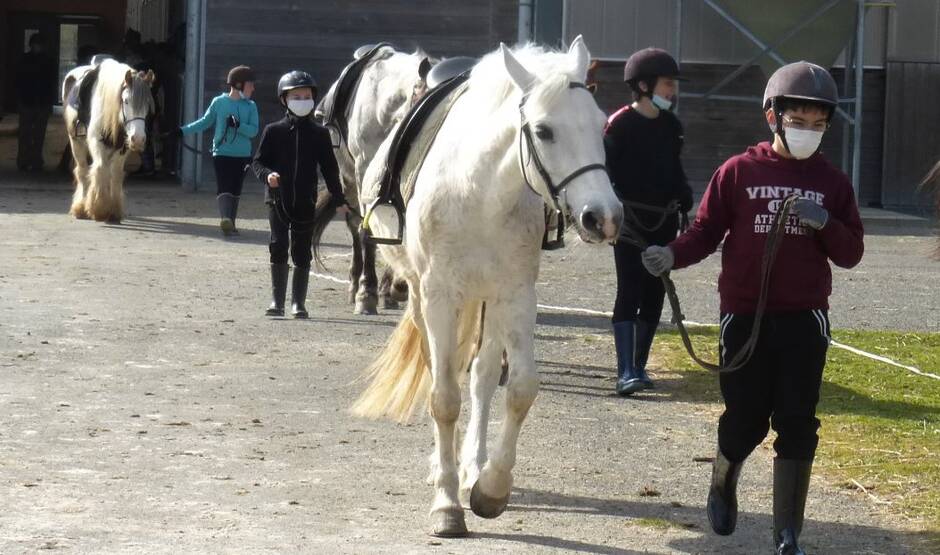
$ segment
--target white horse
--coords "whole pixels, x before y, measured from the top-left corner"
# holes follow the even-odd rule
[[[351,206],[358,206],[359,185],[368,165],[384,139],[426,90],[424,79],[432,61],[420,50],[410,54],[398,51],[388,45],[379,49],[362,72],[355,90],[345,109],[344,117],[348,123],[346,137],[340,136],[336,153],[345,195]],[[396,308],[398,300],[406,299],[407,291],[401,291],[401,282],[396,294],[391,272],[387,270],[383,277],[380,291],[376,272],[375,245],[364,239],[359,229],[361,218],[355,214],[349,214],[345,220],[353,239],[353,257],[350,268],[349,302],[355,303],[354,312],[358,314],[376,314],[379,294],[383,297],[385,308]],[[335,81],[319,105],[318,112],[326,105],[333,105],[337,83]]]
[[[406,211],[406,234],[402,246],[380,245],[381,254],[408,282],[412,298],[403,317],[382,354],[370,367],[372,382],[352,409],[358,415],[406,420],[420,402],[427,401],[434,424],[436,448],[432,468],[435,495],[431,511],[431,534],[441,536],[462,536],[468,533],[459,496],[468,496],[472,511],[488,519],[501,515],[509,500],[518,433],[540,387],[535,364],[536,282],[545,223],[544,204],[561,207],[575,223],[581,238],[588,242],[611,242],[618,236],[623,212],[604,169],[603,129],[606,118],[584,85],[590,54],[579,36],[567,53],[549,52],[530,45],[511,51],[504,46],[483,58],[473,70],[464,93],[455,101],[415,178],[414,192]],[[500,355],[506,349],[511,370],[506,388],[506,409],[501,436],[491,452],[487,450],[486,439],[490,405],[500,374]],[[471,358],[471,414],[458,465],[456,424],[461,406],[460,382]],[[367,207],[382,176],[387,139],[364,175],[360,207]]]
[[[92,218],[98,221],[120,222],[124,212],[123,201],[124,164],[129,150],[141,152],[146,144],[146,119],[154,110],[150,86],[154,78],[153,72],[137,72],[129,66],[108,58],[96,66],[81,66],[70,71],[63,80],[62,95],[66,127],[75,163],[74,172],[76,187],[69,213],[77,218]],[[87,94],[81,95],[81,103],[87,103],[82,110],[90,115],[87,124],[79,121],[79,113],[74,106],[76,95],[86,78]]]

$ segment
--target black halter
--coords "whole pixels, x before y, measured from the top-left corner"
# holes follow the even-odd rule
[[[525,116],[523,107],[528,99],[528,94],[522,96],[519,106],[521,122],[521,129],[519,145],[519,161],[526,184],[534,192],[541,195],[529,178],[526,171],[526,164],[523,154],[523,137],[527,143],[529,156],[534,163],[538,172],[546,186],[551,197],[552,207],[557,211],[562,211],[558,199],[562,190],[576,178],[591,171],[607,171],[606,165],[599,163],[588,164],[575,170],[556,185],[542,163],[531,135],[530,125]],[[586,84],[579,82],[572,82],[568,84],[569,89],[587,89]]]

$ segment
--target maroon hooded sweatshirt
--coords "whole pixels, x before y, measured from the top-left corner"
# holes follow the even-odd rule
[[[827,309],[832,280],[829,260],[842,268],[851,268],[860,261],[863,253],[863,230],[852,186],[846,175],[832,165],[818,152],[806,160],[783,158],[773,150],[770,143],[762,142],[725,162],[712,177],[700,205],[694,222],[688,231],[669,244],[675,256],[675,269],[695,264],[714,252],[723,239],[721,274],[718,281],[721,313],[755,313],[759,293],[761,266],[766,241],[775,214],[785,198],[793,193],[821,204],[829,213],[829,220],[819,231],[800,224],[798,216],[791,214],[771,273],[767,311]]]

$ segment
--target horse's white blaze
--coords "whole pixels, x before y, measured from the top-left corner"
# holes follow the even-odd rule
[[[605,120],[589,92],[568,85],[583,82],[589,53],[579,39],[568,53],[552,53],[530,45],[511,52],[505,47],[483,58],[471,75],[466,92],[456,101],[422,164],[406,214],[407,230],[404,246],[379,246],[384,257],[406,278],[415,294],[399,330],[410,326],[425,339],[432,378],[428,398],[435,423],[436,448],[432,468],[435,495],[431,513],[435,533],[459,533],[463,518],[457,490],[472,491],[472,509],[487,516],[498,515],[510,493],[518,433],[539,389],[533,348],[536,314],[536,283],[544,225],[543,200],[549,191],[530,162],[523,162],[534,187],[544,196],[534,192],[525,184],[519,154],[521,97],[526,93],[525,116],[534,132],[538,124],[551,128],[551,134],[542,130],[535,146],[555,185],[582,167],[605,162],[602,135]],[[562,202],[579,223],[593,222],[581,235],[592,242],[614,238],[623,214],[605,172],[593,169],[576,177],[565,189]],[[356,408],[361,414],[406,417],[417,397],[402,396],[402,388],[420,392],[426,370],[412,363],[404,375],[405,362],[376,366],[376,380]],[[486,304],[482,346],[472,366],[470,423],[462,446],[459,473],[454,445],[456,420],[460,407],[459,381],[467,369],[461,362],[461,346],[476,340],[474,329],[463,330],[462,323],[479,319],[480,304]],[[486,442],[488,414],[504,348],[508,355],[510,375],[506,390],[505,418],[497,441],[489,451]],[[387,139],[363,175],[363,198],[374,197],[384,166]],[[401,349],[403,339],[389,343],[382,360]],[[388,375],[398,375],[397,381],[380,380]],[[400,399],[412,399],[403,408]]]

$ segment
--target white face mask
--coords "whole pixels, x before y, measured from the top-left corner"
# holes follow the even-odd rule
[[[654,94],[651,99],[652,103],[662,110],[669,110],[673,102],[659,95]]]
[[[291,99],[286,102],[289,111],[299,117],[307,117],[315,107],[315,101],[312,99]]]
[[[814,154],[818,149],[824,132],[820,131],[809,130],[790,128],[785,129],[786,144],[790,153],[794,158],[802,160],[808,158]]]

